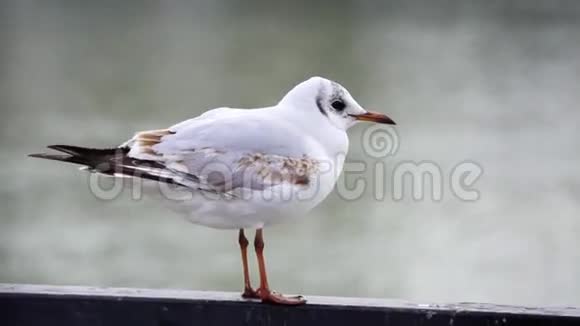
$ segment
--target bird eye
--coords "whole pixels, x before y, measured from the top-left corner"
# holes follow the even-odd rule
[[[346,106],[344,102],[339,100],[332,102],[331,106],[336,110],[339,111],[343,111]]]

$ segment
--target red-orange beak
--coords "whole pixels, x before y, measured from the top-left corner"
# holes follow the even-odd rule
[[[392,119],[385,115],[381,113],[371,112],[365,112],[367,113],[359,114],[349,114],[350,116],[355,118],[356,120],[363,121],[369,121],[383,124],[387,124],[396,125],[396,124]]]

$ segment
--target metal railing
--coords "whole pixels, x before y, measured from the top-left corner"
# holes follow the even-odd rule
[[[296,307],[271,305],[249,300],[241,299],[238,293],[173,290],[150,290],[144,289],[38,285],[0,284],[0,325],[36,326],[55,325],[61,326],[86,325],[120,326],[141,325],[171,326],[182,325],[389,325],[542,325],[580,325],[580,309],[571,307],[538,308],[472,303],[444,304],[414,303],[397,300],[307,296],[308,304]]]

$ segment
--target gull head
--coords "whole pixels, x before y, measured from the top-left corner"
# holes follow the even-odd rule
[[[357,102],[343,86],[336,82],[320,77],[313,77],[297,85],[284,96],[278,105],[287,108],[307,117],[311,116],[317,118],[316,122],[320,118],[328,120],[332,125],[342,130],[346,130],[355,124],[360,121],[367,121],[385,124],[396,124],[393,120],[387,116],[381,113],[371,112],[366,110],[360,105]]]

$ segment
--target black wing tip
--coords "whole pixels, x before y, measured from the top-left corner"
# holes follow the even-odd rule
[[[82,156],[84,151],[90,150],[90,149],[82,147],[69,145],[48,145],[47,148],[61,152],[71,155],[76,156]]]
[[[50,149],[57,150],[59,151],[68,147],[71,147],[67,145],[60,145],[56,144],[58,145],[47,145],[46,147]]]
[[[39,153],[35,153],[33,154],[28,154],[28,157],[44,159],[58,161],[59,161],[82,164],[82,163],[77,160],[75,160],[73,156],[64,154],[53,154]]]
[[[89,158],[93,158],[101,156],[114,155],[121,153],[122,154],[128,153],[131,149],[128,147],[102,148],[95,148],[83,147],[79,146],[67,145],[56,144],[45,146],[49,149],[57,151],[72,156],[84,157]],[[47,158],[44,156],[55,156],[51,154],[41,153],[35,154],[29,154],[30,157],[34,157]]]
[[[62,152],[67,154],[68,155],[57,154],[39,153],[35,153],[29,154],[26,156],[35,158],[54,159],[62,159],[70,157],[73,154],[67,151],[66,152],[67,145],[48,145],[47,148]]]
[[[78,153],[77,149],[82,148],[74,146],[64,145],[48,145],[47,148],[61,152],[57,154],[39,153],[27,154],[28,157],[59,161],[80,164],[84,165],[87,164],[86,160]]]
[[[66,153],[70,155],[72,155],[66,151],[66,150],[70,148],[70,146],[66,145],[47,145],[46,148],[62,152]],[[33,153],[26,155],[29,157],[42,158],[46,156],[53,156],[55,155],[44,153]]]

